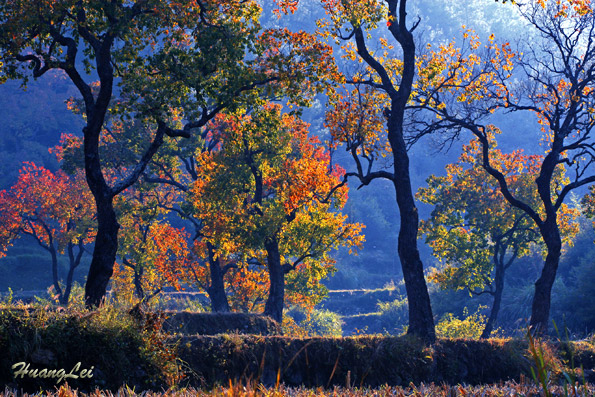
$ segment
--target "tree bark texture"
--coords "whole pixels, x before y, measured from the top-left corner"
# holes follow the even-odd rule
[[[398,238],[398,252],[405,282],[409,308],[409,324],[408,333],[417,335],[429,342],[435,342],[435,331],[430,299],[424,275],[423,266],[417,246],[417,240],[419,224],[419,218],[412,191],[409,173],[409,160],[402,135],[395,134],[390,141],[395,160],[394,169],[395,174],[394,183],[397,201],[400,213],[400,228]]]
[[[211,249],[209,249],[209,264],[210,284],[207,289],[208,296],[211,302],[211,308],[212,312],[229,312],[231,311],[225,290],[223,269],[221,267],[221,263],[220,258],[215,259]]]
[[[113,201],[111,195],[107,197],[96,197],[97,213],[97,220],[98,226],[93,254],[85,288],[85,297],[86,305],[96,307],[100,305],[103,301],[109,281],[113,273],[113,266],[115,262],[118,245],[118,233],[120,226],[117,220],[113,205]]]
[[[540,228],[542,236],[547,248],[547,256],[540,276],[535,283],[535,290],[532,307],[530,326],[533,331],[538,334],[546,334],[549,326],[549,320],[551,304],[551,293],[556,276],[560,258],[562,243],[560,233],[555,215],[553,219],[546,220]]]
[[[284,277],[285,273],[281,263],[279,248],[277,238],[272,238],[265,243],[265,248],[267,252],[267,263],[270,281],[269,294],[265,305],[264,314],[269,316],[281,324],[284,304]]]

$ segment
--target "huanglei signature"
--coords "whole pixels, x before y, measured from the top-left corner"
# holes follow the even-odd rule
[[[92,378],[94,366],[89,369],[81,369],[81,362],[79,362],[73,367],[69,373],[66,373],[65,369],[49,369],[45,368],[41,369],[30,369],[30,363],[23,362],[19,362],[12,365],[11,369],[14,370],[14,375],[15,379],[28,377],[33,378],[52,379],[56,379],[56,385],[66,379],[79,379]]]

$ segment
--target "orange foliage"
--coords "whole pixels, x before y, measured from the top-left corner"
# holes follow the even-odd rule
[[[129,303],[132,299],[133,287],[135,283],[135,276],[139,278],[142,289],[142,296],[136,296],[147,300],[155,296],[167,286],[173,287],[177,290],[183,290],[182,282],[185,278],[184,271],[189,252],[187,242],[189,236],[185,231],[174,227],[165,222],[154,222],[148,226],[137,223],[130,224],[125,232],[128,238],[132,237],[134,240],[126,251],[126,262],[118,261],[115,266],[112,281],[112,287],[117,297]]]
[[[20,172],[17,182],[8,190],[0,191],[0,216],[3,226],[0,235],[0,255],[2,255],[14,239],[20,235],[30,235],[37,239],[40,244],[47,246],[55,244],[58,252],[63,252],[68,243],[77,244],[81,239],[84,244],[89,243],[94,237],[95,230],[93,200],[81,171],[71,177],[61,170],[54,173],[33,163],[27,163]]]
[[[228,279],[229,300],[231,309],[235,311],[252,312],[262,312],[268,291],[269,277],[265,268],[261,267],[251,267],[247,265],[242,265],[237,269],[231,270]]]
[[[154,185],[140,182],[116,197],[115,206],[119,214],[119,221],[121,225],[121,230],[119,234],[119,249],[118,254],[121,259],[115,267],[112,286],[117,295],[129,300],[132,296],[134,285],[138,298],[149,299],[163,290],[167,286],[173,287],[178,290],[183,289],[183,284],[185,277],[184,269],[190,256],[189,240],[190,236],[185,230],[172,226],[162,218],[167,212],[166,207],[173,206],[179,196],[176,191],[167,185]],[[138,279],[135,286],[135,277]]]
[[[210,138],[220,143],[218,150],[201,153],[197,160],[200,176],[193,185],[191,198],[195,213],[203,223],[202,233],[222,257],[239,256],[238,269],[230,274],[229,289],[233,292],[231,296],[232,306],[252,310],[259,306],[268,280],[262,268],[243,264],[251,258],[265,265],[264,241],[274,236],[279,240],[283,264],[294,265],[292,273],[303,275],[300,283],[313,287],[313,291],[323,291],[319,281],[335,269],[327,251],[340,245],[360,245],[363,237],[359,235],[361,225],[347,223],[346,217],[334,211],[343,207],[347,197],[347,186],[341,183],[344,170],[337,166],[331,166],[329,154],[321,147],[317,138],[308,136],[308,125],[294,116],[282,113],[279,105],[267,105],[249,115],[240,112],[220,115],[214,120]],[[289,292],[291,302],[309,305],[321,297],[319,293],[314,299],[306,298],[308,294],[295,288]]]

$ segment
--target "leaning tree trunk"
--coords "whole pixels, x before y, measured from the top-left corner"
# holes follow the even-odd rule
[[[560,233],[555,217],[550,221],[546,221],[540,228],[541,233],[547,248],[547,255],[541,275],[535,284],[535,292],[532,305],[532,312],[530,322],[530,326],[533,331],[538,334],[546,334],[548,329],[551,303],[551,293],[555,280],[561,254],[561,249],[562,245]]]
[[[220,258],[215,259],[210,246],[209,248],[209,262],[210,284],[207,290],[211,304],[211,308],[212,312],[230,312],[230,308],[225,289],[223,276],[224,276],[221,266]]]
[[[267,252],[267,263],[269,276],[270,280],[269,295],[265,305],[264,314],[269,316],[281,324],[284,304],[284,270],[281,264],[278,242],[275,237],[265,243],[265,248]]]
[[[120,226],[117,220],[113,205],[112,196],[106,198],[96,197],[97,211],[97,222],[98,226],[92,259],[85,288],[85,297],[86,305],[95,307],[99,306],[102,302],[106,293],[107,286],[112,275],[118,247],[118,231]]]
[[[416,68],[416,53],[412,30],[408,29],[406,21],[406,1],[387,0],[390,16],[394,18],[393,23],[388,28],[403,50],[403,66],[399,88],[395,88],[384,70],[377,61],[370,60],[369,64],[381,73],[382,82],[391,99],[391,105],[387,123],[388,137],[394,160],[394,171],[393,182],[396,192],[396,198],[400,213],[400,227],[398,239],[398,251],[404,276],[409,308],[409,324],[408,333],[416,335],[431,343],[435,341],[435,330],[431,305],[417,244],[419,221],[418,213],[415,203],[411,185],[407,146],[404,139],[404,117],[407,104],[411,95]],[[363,41],[361,28],[355,40]],[[358,46],[359,51],[363,49],[363,44]]]
[[[89,188],[93,195],[96,207],[97,230],[92,259],[85,286],[85,302],[87,307],[97,307],[102,303],[106,293],[107,286],[112,275],[118,247],[118,235],[119,225],[113,205],[114,192],[108,184],[103,174],[99,148],[101,134],[112,97],[114,73],[112,64],[111,51],[114,37],[108,34],[95,47],[95,54],[96,68],[100,83],[96,97],[90,86],[84,82],[76,69],[73,56],[66,72],[82,94],[85,104],[85,111],[87,118],[87,123],[83,130],[83,146],[85,175]]]

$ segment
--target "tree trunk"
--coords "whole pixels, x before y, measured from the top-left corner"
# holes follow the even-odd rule
[[[103,302],[107,286],[112,275],[118,247],[118,231],[120,226],[117,220],[113,205],[114,194],[103,175],[99,149],[100,138],[112,95],[114,74],[111,57],[111,48],[114,38],[108,35],[100,44],[100,48],[94,48],[97,71],[100,81],[99,90],[95,98],[90,86],[83,82],[77,74],[71,71],[75,69],[74,63],[67,72],[83,96],[85,103],[85,112],[87,116],[87,124],[83,129],[83,144],[85,175],[89,187],[94,197],[96,207],[97,227],[94,249],[85,287],[85,303],[87,307],[97,307]]]
[[[398,238],[398,252],[401,263],[407,293],[409,312],[409,323],[408,334],[415,334],[430,342],[435,342],[435,332],[430,299],[424,275],[422,263],[417,246],[418,215],[411,192],[408,177],[406,182],[395,182],[400,212],[401,223]],[[402,198],[408,194],[410,198]]]
[[[215,259],[211,249],[209,246],[209,262],[210,284],[207,290],[211,303],[211,308],[212,312],[230,312],[230,308],[225,289],[223,276],[224,276],[220,258]]]
[[[404,138],[404,122],[405,110],[411,94],[416,68],[416,51],[412,31],[408,29],[406,19],[406,0],[399,1],[388,1],[389,15],[395,18],[389,29],[393,36],[399,43],[403,51],[403,66],[400,83],[398,89],[394,86],[377,61],[373,61],[370,66],[381,72],[381,76],[384,87],[390,95],[391,105],[387,123],[388,138],[391,148],[394,161],[394,171],[393,182],[396,193],[396,198],[400,213],[400,228],[398,238],[398,251],[404,277],[408,301],[409,313],[409,323],[408,334],[414,334],[431,343],[435,341],[435,331],[433,317],[429,295],[423,271],[423,266],[417,246],[417,239],[419,223],[419,217],[415,203],[411,185],[407,145]],[[356,39],[363,43],[362,31],[360,28]],[[365,44],[358,45],[358,50],[362,50]]]
[[[96,196],[97,212],[97,220],[98,226],[92,259],[85,288],[85,297],[86,305],[96,307],[102,303],[105,295],[107,286],[112,275],[118,247],[118,231],[120,226],[117,220],[113,205],[112,197],[100,198]]]
[[[51,255],[52,261],[52,271],[53,285],[55,290],[58,295],[60,302],[63,297],[63,292],[61,288],[59,283],[58,270],[58,266],[57,253],[55,247],[51,241],[48,249]]]
[[[417,245],[417,241],[419,222],[418,212],[415,204],[410,180],[409,159],[402,131],[403,113],[393,107],[392,116],[389,120],[389,139],[393,153],[394,161],[394,184],[396,192],[396,198],[400,213],[400,228],[398,238],[398,252],[401,263],[406,288],[409,311],[409,323],[408,334],[414,334],[431,343],[435,341],[435,330],[429,294]]]
[[[145,296],[143,287],[142,286],[143,267],[141,266],[135,266],[133,270],[134,272],[134,278],[135,294],[139,299],[144,300]]]
[[[547,255],[541,275],[535,284],[535,292],[532,304],[532,312],[530,322],[531,329],[537,334],[544,334],[548,331],[551,300],[551,292],[555,280],[561,254],[562,242],[556,219],[552,221],[546,221],[541,228],[541,233],[547,248]]]
[[[73,277],[74,271],[76,267],[71,265],[68,272],[67,277],[65,291],[63,297],[64,298],[60,300],[62,305],[67,305],[69,301],[70,293],[71,295]]]
[[[267,263],[270,281],[269,295],[265,305],[264,314],[269,316],[278,322],[282,324],[282,319],[284,303],[284,270],[281,264],[278,242],[276,238],[272,238],[265,243],[265,248],[267,251]]]
[[[72,244],[70,243],[68,244],[69,264],[69,270],[67,275],[65,291],[63,297],[62,295],[61,304],[66,306],[68,303],[72,287],[73,276],[75,268],[79,265],[76,262],[72,249]]]
[[[484,329],[481,335],[481,339],[485,339],[489,338],[494,328],[501,305],[502,296],[504,285],[504,264],[500,261],[497,263],[495,263],[496,270],[494,283],[495,282],[494,298],[492,306],[488,320]]]
[[[73,251],[74,247],[70,241],[68,244],[69,268],[64,295],[61,301],[61,305],[68,305],[69,299],[71,292],[73,280],[74,271],[79,265],[84,251],[83,248],[83,241],[81,237],[78,244],[79,250],[76,256],[75,256]]]

